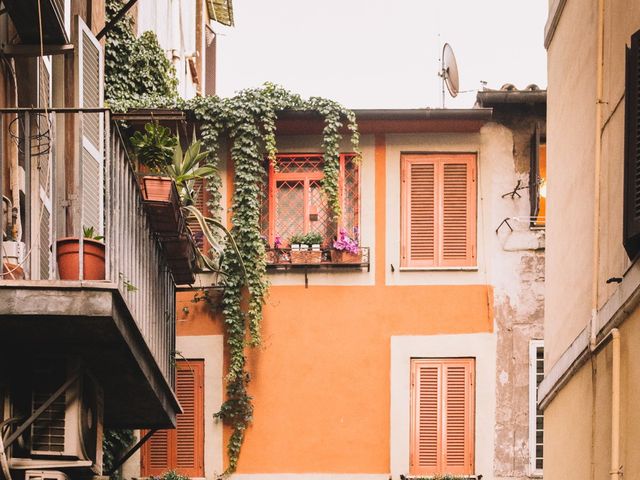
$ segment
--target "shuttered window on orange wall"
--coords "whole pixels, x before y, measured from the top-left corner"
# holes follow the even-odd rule
[[[209,193],[206,188],[206,184],[204,179],[198,179],[194,181],[193,189],[195,193],[195,201],[194,206],[206,217],[211,217],[207,203],[210,197]],[[203,234],[202,229],[198,221],[192,218],[188,222],[189,228],[191,229],[197,247],[205,254],[210,247]]]
[[[176,367],[176,393],[183,410],[177,417],[177,428],[170,430],[159,430],[144,444],[141,450],[141,476],[158,476],[169,470],[175,470],[181,474],[191,477],[204,477],[204,362],[200,360],[178,361]]]
[[[423,475],[445,474],[472,475],[474,471],[474,425],[475,421],[474,402],[475,393],[474,386],[474,359],[466,358],[457,359],[412,359],[411,364],[410,474]]]
[[[475,170],[476,158],[474,154],[413,154],[402,156],[401,176],[402,180],[402,206],[401,265],[405,267],[455,267],[476,265],[476,183]]]

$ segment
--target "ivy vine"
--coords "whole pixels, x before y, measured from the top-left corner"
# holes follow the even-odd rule
[[[260,214],[265,177],[265,157],[274,162],[277,154],[276,137],[277,114],[286,110],[315,111],[324,118],[322,145],[324,152],[324,172],[323,189],[330,207],[336,218],[340,217],[339,188],[339,166],[340,144],[345,125],[349,133],[356,158],[360,159],[359,134],[354,113],[331,100],[315,97],[306,100],[277,85],[266,83],[263,87],[244,90],[231,98],[199,97],[189,100],[152,96],[143,96],[132,101],[128,99],[112,103],[112,108],[123,111],[132,108],[178,108],[192,111],[200,124],[200,136],[206,150],[214,152],[208,160],[212,166],[219,166],[220,145],[222,138],[229,141],[234,169],[231,231],[246,269],[246,277],[239,257],[228,247],[220,260],[220,267],[224,272],[222,305],[230,363],[226,377],[226,399],[216,416],[233,428],[227,448],[229,463],[223,477],[235,471],[247,428],[253,417],[253,406],[247,388],[251,378],[246,368],[247,350],[260,344],[260,326],[262,319],[262,310],[268,290],[264,244],[261,238]],[[219,176],[207,186],[212,195],[210,206],[212,216],[221,216],[220,180]]]
[[[105,53],[105,97],[107,101],[120,100],[131,100],[143,95],[157,95],[172,98],[178,95],[177,88],[178,82],[175,70],[159,43],[156,34],[151,31],[145,32],[137,39],[133,30],[133,21],[130,15],[125,15],[106,36]],[[106,10],[107,22],[127,3],[122,0],[106,0]]]

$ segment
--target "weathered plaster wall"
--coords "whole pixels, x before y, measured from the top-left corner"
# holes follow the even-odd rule
[[[487,218],[486,237],[489,279],[494,288],[494,316],[497,348],[495,377],[496,381],[495,450],[493,467],[496,479],[525,479],[530,472],[529,460],[529,344],[531,339],[543,339],[544,277],[545,260],[544,251],[544,231],[529,229],[530,204],[527,190],[520,191],[521,196],[501,198],[503,194],[512,190],[519,179],[524,186],[528,184],[531,138],[535,122],[530,118],[525,121],[502,121],[510,126],[490,122],[481,129],[481,148],[483,165],[484,211]],[[496,235],[495,229],[504,218],[511,218],[510,223],[514,231],[503,225]]]

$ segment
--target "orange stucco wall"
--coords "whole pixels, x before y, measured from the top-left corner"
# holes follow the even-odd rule
[[[307,472],[380,473],[389,472],[390,358],[391,336],[492,332],[492,289],[485,285],[405,286],[385,286],[385,143],[383,134],[376,137],[376,280],[374,286],[272,286],[265,306],[262,330],[263,344],[249,355],[249,368],[252,380],[249,388],[255,404],[254,421],[247,433],[238,468],[238,473],[303,473]],[[222,334],[223,322],[203,303],[191,303],[191,293],[180,293],[178,299],[178,335]]]

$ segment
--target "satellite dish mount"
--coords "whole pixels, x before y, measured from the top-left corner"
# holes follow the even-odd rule
[[[441,62],[441,68],[439,75],[442,79],[442,107],[445,108],[445,85],[451,97],[456,97],[459,92],[459,78],[458,69],[454,53],[451,47],[448,43],[445,43],[443,47]]]

